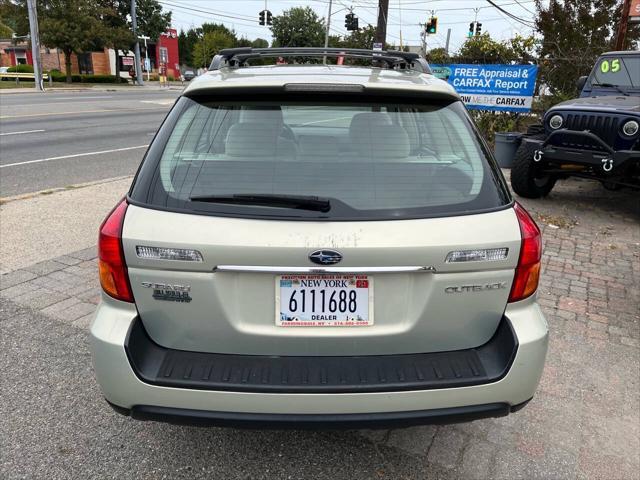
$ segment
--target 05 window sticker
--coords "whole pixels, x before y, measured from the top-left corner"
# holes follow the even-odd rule
[[[600,64],[600,71],[603,73],[617,73],[621,68],[621,64],[620,59],[616,58],[610,60],[605,58]]]

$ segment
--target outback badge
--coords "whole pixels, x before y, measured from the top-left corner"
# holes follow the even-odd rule
[[[180,285],[149,282],[141,282],[141,285],[146,288],[153,288],[153,298],[157,300],[174,301],[176,302],[187,303],[193,299],[190,295],[190,285]]]

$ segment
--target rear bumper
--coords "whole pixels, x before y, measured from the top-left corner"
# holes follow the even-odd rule
[[[244,413],[209,411],[141,405],[137,405],[128,410],[109,403],[111,407],[118,413],[143,421],[159,421],[181,425],[226,427],[258,429],[343,429],[366,428],[393,428],[432,424],[446,424],[459,423],[493,417],[503,417],[524,407],[528,401],[514,406],[502,403],[414,411],[353,414],[290,414]]]
[[[548,335],[547,324],[535,300],[531,298],[508,306],[505,312],[517,341],[517,350],[506,373],[493,382],[472,385],[392,391],[327,393],[232,391],[176,387],[153,384],[143,380],[136,374],[126,350],[128,336],[137,318],[135,306],[105,297],[97,310],[91,328],[91,338],[95,372],[105,397],[119,411],[140,419],[149,419],[183,423],[201,423],[215,425],[251,426],[272,425],[303,427],[308,426],[383,426],[466,421],[484,417],[503,416],[532,398],[542,373],[547,349]]]

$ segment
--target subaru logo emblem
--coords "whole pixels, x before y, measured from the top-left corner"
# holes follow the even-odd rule
[[[342,256],[339,252],[332,250],[316,250],[309,255],[309,259],[314,263],[321,265],[332,265],[337,263],[342,260]]]

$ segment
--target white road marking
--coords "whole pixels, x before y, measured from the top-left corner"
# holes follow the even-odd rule
[[[140,100],[140,103],[145,103],[163,105],[170,105],[174,103],[175,102],[175,98],[171,98],[167,99],[149,100]]]
[[[0,136],[16,135],[23,134],[36,133],[41,132],[45,132],[45,130],[43,129],[39,129],[37,130],[30,130],[26,131],[12,132],[0,133]]]
[[[0,120],[4,119],[21,118],[27,117],[50,116],[77,115],[91,113],[117,113],[133,111],[137,112],[152,111],[162,110],[166,111],[166,109],[160,107],[156,108],[149,107],[147,108],[139,108],[117,109],[82,110],[78,111],[56,112],[39,113],[19,115],[0,115]]]
[[[111,153],[132,150],[136,149],[147,148],[149,145],[141,145],[139,146],[127,147],[123,148],[101,151],[89,152],[62,156],[39,159],[0,165],[0,168],[5,168],[15,166],[45,162],[64,159],[81,157],[86,156],[90,156]]]
[[[82,101],[94,99],[104,99],[113,98],[113,96],[79,96],[77,97],[53,97],[52,100],[77,100]]]

